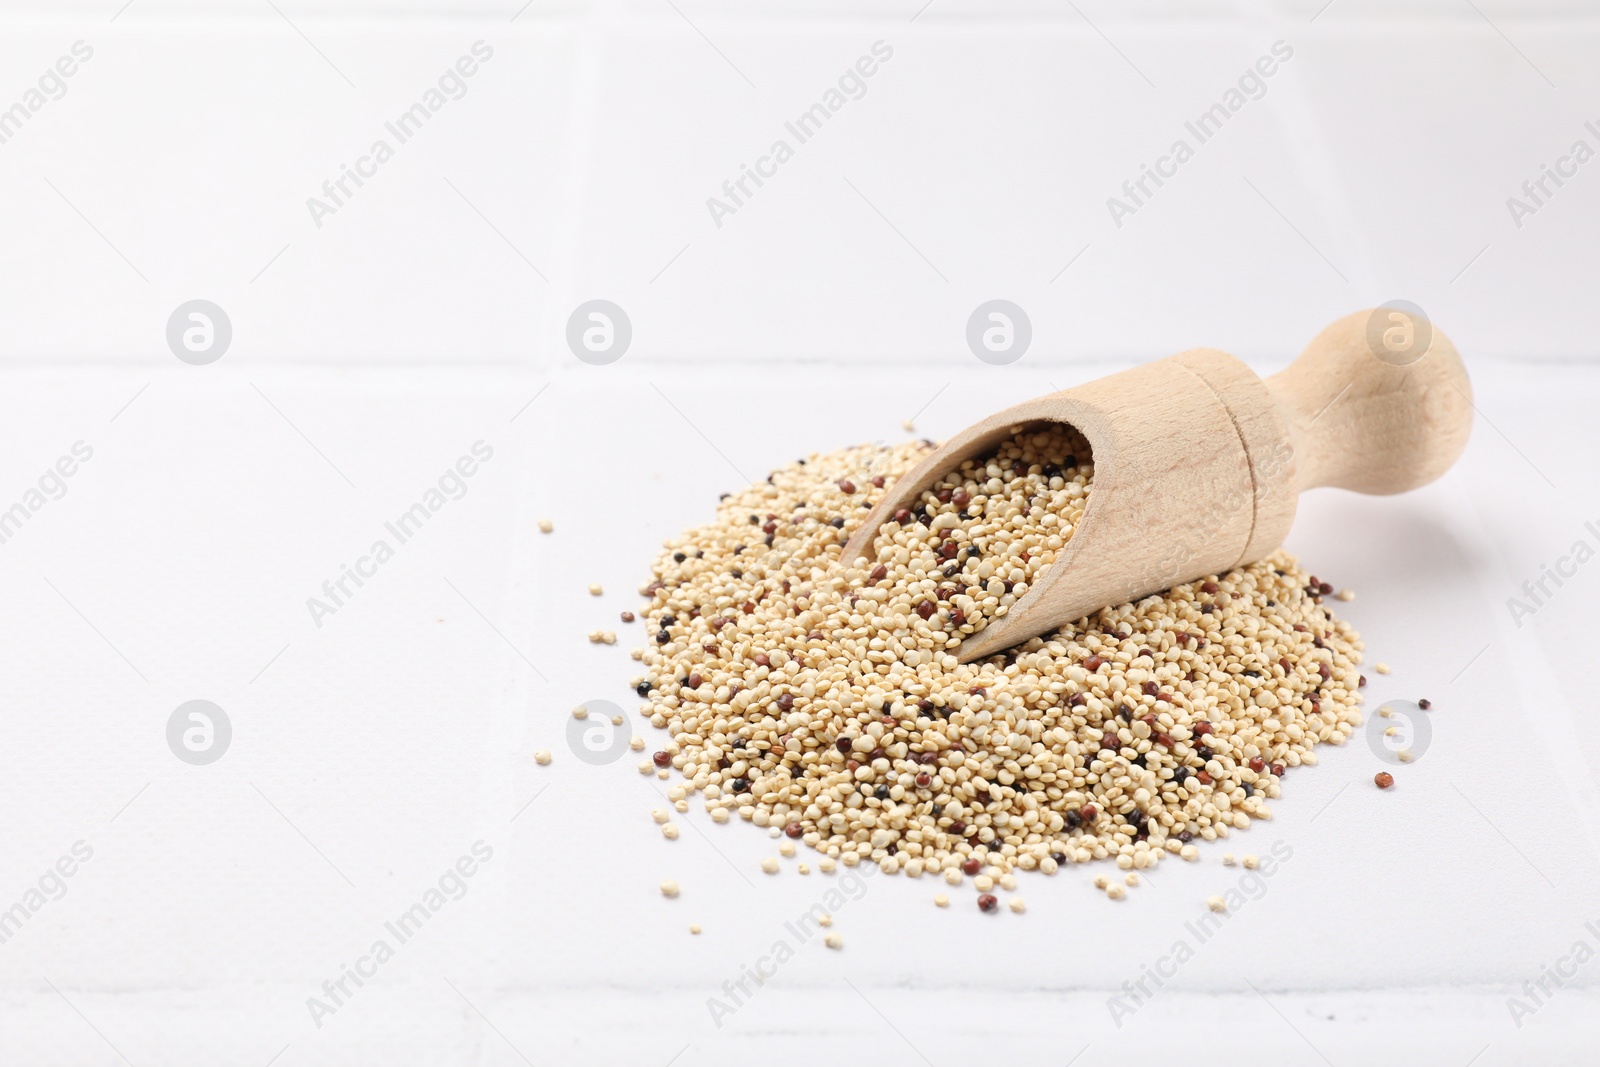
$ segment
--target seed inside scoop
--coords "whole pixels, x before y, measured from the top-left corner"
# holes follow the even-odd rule
[[[921,620],[942,622],[948,648],[985,628],[991,619],[1006,614],[1063,548],[1082,519],[1092,480],[1088,443],[1077,431],[1057,423],[1009,437],[992,456],[967,461],[923,493],[915,505],[900,509],[879,531],[865,579],[874,588],[889,591],[889,604],[905,599]]]
[[[964,882],[963,869],[995,878],[1018,868],[1055,872],[1063,863],[1112,858],[1123,870],[1140,869],[1266,816],[1288,769],[1316,762],[1316,744],[1344,742],[1359,722],[1359,637],[1322,604],[1321,587],[1286,554],[1113,608],[979,662],[957,662],[960,641],[1015,604],[1071,538],[1093,488],[1088,448],[1073,430],[1056,426],[1025,428],[988,457],[948,476],[879,530],[868,560],[841,566],[841,547],[875,501],[924,455],[929,445],[869,446],[810,456],[723,500],[714,521],[668,543],[647,586],[645,677],[636,684],[651,723],[670,732],[668,760],[718,822],[732,816],[783,832],[836,861]]]

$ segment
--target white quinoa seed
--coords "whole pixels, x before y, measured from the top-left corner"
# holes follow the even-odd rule
[[[824,944],[830,949],[837,950],[842,949],[843,945],[842,937],[836,933],[830,933],[824,937]]]
[[[937,907],[944,908],[948,907],[950,902],[949,897],[945,894],[939,893],[934,895],[933,901]]]
[[[988,893],[994,886],[994,881],[989,875],[978,875],[973,880],[973,885],[976,890],[981,893]]]
[[[1124,877],[1124,883],[1130,887],[1137,887],[1140,883],[1140,879],[1138,874],[1131,872]]]
[[[761,868],[765,873],[772,874],[778,873],[780,866],[779,860],[774,857],[768,857],[762,859],[760,864]]]
[[[831,914],[825,913],[817,919],[819,925],[826,927],[831,927],[833,920]]]
[[[785,841],[780,844],[779,849],[780,855],[787,858],[792,857],[796,854],[796,847],[793,841]]]
[[[1384,662],[1377,662],[1374,668],[1377,674],[1384,675],[1388,675],[1392,672],[1390,666]]]
[[[1221,862],[1225,866],[1231,867],[1235,865],[1236,862],[1234,853],[1228,852],[1223,854]]]
[[[835,859],[825,856],[818,861],[818,868],[822,873],[827,874],[835,873],[836,865]]]
[[[589,593],[594,596],[601,596],[603,593],[603,588],[600,583],[591,583],[588,588]]]
[[[1199,860],[1199,851],[1198,847],[1192,844],[1184,844],[1180,850],[1179,854],[1181,858],[1187,861],[1193,862]]]
[[[1355,591],[1345,588],[1340,590],[1335,595],[1338,600],[1342,602],[1346,602],[1353,601],[1356,597]]]
[[[839,548],[875,500],[925,453],[927,445],[865,446],[808,458],[726,498],[714,522],[669,543],[644,594],[646,718],[667,733],[672,774],[725,821],[729,808],[762,827],[799,825],[802,843],[849,867],[868,860],[887,872],[920,867],[960,883],[959,864],[973,857],[1000,872],[1127,857],[1129,869],[1148,869],[1170,852],[1199,856],[1178,834],[1207,842],[1269,815],[1281,780],[1267,768],[1315,765],[1314,745],[1344,743],[1359,723],[1359,637],[1307,591],[1311,578],[1284,552],[1249,566],[1117,607],[974,664],[957,664],[954,648],[1016,602],[1065,546],[1083,515],[1094,479],[1086,443],[1069,429],[1026,430],[933,485],[903,520],[884,523],[866,560],[841,568]]]
[[[1014,876],[1009,873],[1004,873],[996,879],[997,884],[1002,888],[1008,891],[1014,891],[1017,887],[1017,882]]]
[[[677,825],[669,822],[661,826],[661,831],[664,837],[668,840],[677,840],[679,836],[679,829]]]
[[[699,935],[702,931],[702,927],[698,924],[690,924],[689,931],[692,935]]]
[[[550,750],[539,750],[534,753],[534,759],[537,764],[541,766],[546,766],[550,764],[553,758]]]
[[[588,708],[584,705],[578,705],[572,709],[571,715],[574,719],[583,720],[587,719],[588,715]]]
[[[665,809],[652,809],[651,816],[656,823],[660,824],[664,824],[668,822],[670,818],[669,814]]]
[[[548,534],[552,532],[554,528],[553,522],[548,519],[540,519],[537,524],[539,530],[543,533]]]
[[[1125,891],[1122,885],[1115,883],[1110,883],[1105,888],[1105,893],[1107,897],[1113,900],[1119,900],[1123,899],[1125,895]]]
[[[1024,900],[1019,897],[1010,897],[1007,902],[1009,909],[1014,913],[1020,914],[1026,911],[1026,906]]]
[[[678,883],[674,880],[669,880],[662,881],[659,887],[661,894],[669,898],[675,898],[679,896],[680,890]]]
[[[944,878],[947,884],[954,886],[959,885],[963,882],[963,875],[959,867],[949,867],[944,870]]]
[[[629,746],[632,751],[642,751],[645,747],[645,742],[643,737],[635,736],[630,739]]]
[[[809,875],[810,869],[808,865],[804,863],[800,863],[797,867],[797,872],[802,875]]]
[[[1226,904],[1222,896],[1213,896],[1207,898],[1206,902],[1207,906],[1211,911],[1220,913],[1226,910]]]
[[[1242,858],[1242,865],[1245,869],[1254,870],[1259,868],[1259,860],[1257,856],[1253,854],[1245,854]]]

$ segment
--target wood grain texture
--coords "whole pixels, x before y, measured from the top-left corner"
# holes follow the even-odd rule
[[[1447,470],[1465,447],[1472,419],[1470,383],[1455,347],[1435,329],[1424,355],[1404,366],[1375,354],[1368,341],[1373,312],[1359,312],[1337,321],[1319,334],[1290,367],[1264,382],[1238,359],[1214,349],[1197,349],[1015,405],[953,436],[901,479],[871,513],[846,546],[844,559],[854,562],[869,554],[880,526],[963,461],[983,455],[1027,424],[1054,421],[1077,427],[1091,445],[1094,476],[1086,512],[1073,537],[1020,600],[960,646],[962,661],[984,657],[1096,611],[1260,559],[1281,545],[1292,523],[1300,491],[1334,485],[1366,493],[1397,493],[1428,483]]]

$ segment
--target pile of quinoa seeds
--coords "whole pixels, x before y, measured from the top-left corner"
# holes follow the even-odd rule
[[[651,722],[670,736],[640,771],[683,776],[674,797],[698,792],[715,822],[736,816],[793,838],[846,867],[870,861],[888,873],[974,879],[980,890],[1018,869],[1055,873],[1061,864],[1111,858],[1123,870],[1148,868],[1170,852],[1197,859],[1195,839],[1212,840],[1267,816],[1288,770],[1316,762],[1315,744],[1343,742],[1359,722],[1359,637],[1321,603],[1331,591],[1282,553],[1241,569],[1105,610],[1006,652],[964,666],[956,661],[960,641],[1010,609],[1071,538],[1094,488],[1089,448],[1076,432],[1060,425],[1025,427],[988,458],[967,462],[882,526],[870,557],[843,567],[840,550],[874,502],[932,446],[926,442],[850,448],[797,461],[747,489],[724,497],[714,521],[668,543],[646,587],[647,647],[634,653],[647,672],[634,681]]]

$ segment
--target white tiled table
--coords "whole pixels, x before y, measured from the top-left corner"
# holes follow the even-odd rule
[[[0,946],[0,1063],[401,1064],[1068,1061],[1589,1063],[1600,993],[1592,963],[1517,1027],[1506,1003],[1598,926],[1593,567],[1586,566],[1519,627],[1506,602],[1600,523],[1593,246],[1600,221],[1600,162],[1589,163],[1518,229],[1504,203],[1597,120],[1600,24],[1577,6],[1420,5],[1389,14],[1355,2],[1196,9],[958,5],[748,9],[719,3],[479,6],[451,13],[233,5],[196,9],[141,1],[7,12],[0,41],[0,108],[82,39],[95,55],[1,147],[0,511],[82,440],[94,455],[0,547],[5,709],[0,739],[0,911],[81,840],[94,854]],[[829,884],[759,873],[763,834],[702,819],[669,845],[644,815],[660,798],[628,761],[591,768],[566,749],[566,710],[591,697],[633,707],[623,610],[661,539],[707,516],[717,494],[803,453],[863,440],[946,434],[1004,403],[1201,343],[1230,349],[1270,372],[1338,314],[1399,296],[1423,305],[1469,358],[1481,413],[1466,457],[1441,483],[1396,500],[1327,492],[1306,497],[1289,547],[1359,599],[1341,607],[1395,674],[1371,677],[1373,699],[1431,697],[1433,743],[1387,795],[1369,785],[1379,760],[1359,741],[1290,778],[1276,814],[1225,847],[1293,856],[1152,1001],[1118,1023],[1107,1005],[1240,878],[1211,847],[1112,906],[1090,889],[1094,868],[1023,880],[1026,917],[933,909],[931,882],[881,879],[837,913],[843,953],[810,942],[720,1028],[707,1008]],[[1104,204],[1280,39],[1294,58],[1120,230]],[[495,51],[454,99],[318,229],[304,204],[480,39]],[[853,99],[719,229],[704,204],[881,39],[895,51]],[[320,1029],[305,1005],[480,839],[493,858]],[[478,440],[494,450],[454,499],[319,628],[305,606]],[[611,367],[579,364],[562,340],[572,307],[596,296],[619,302],[633,320],[633,348]],[[971,308],[999,296],[1028,309],[1034,348],[1010,368],[980,365],[962,339]],[[235,339],[220,363],[187,367],[166,350],[167,315],[194,297],[226,308]],[[197,697],[226,708],[235,736],[222,761],[191,768],[166,749],[167,716]],[[583,640],[597,626],[623,631],[615,649]]]

